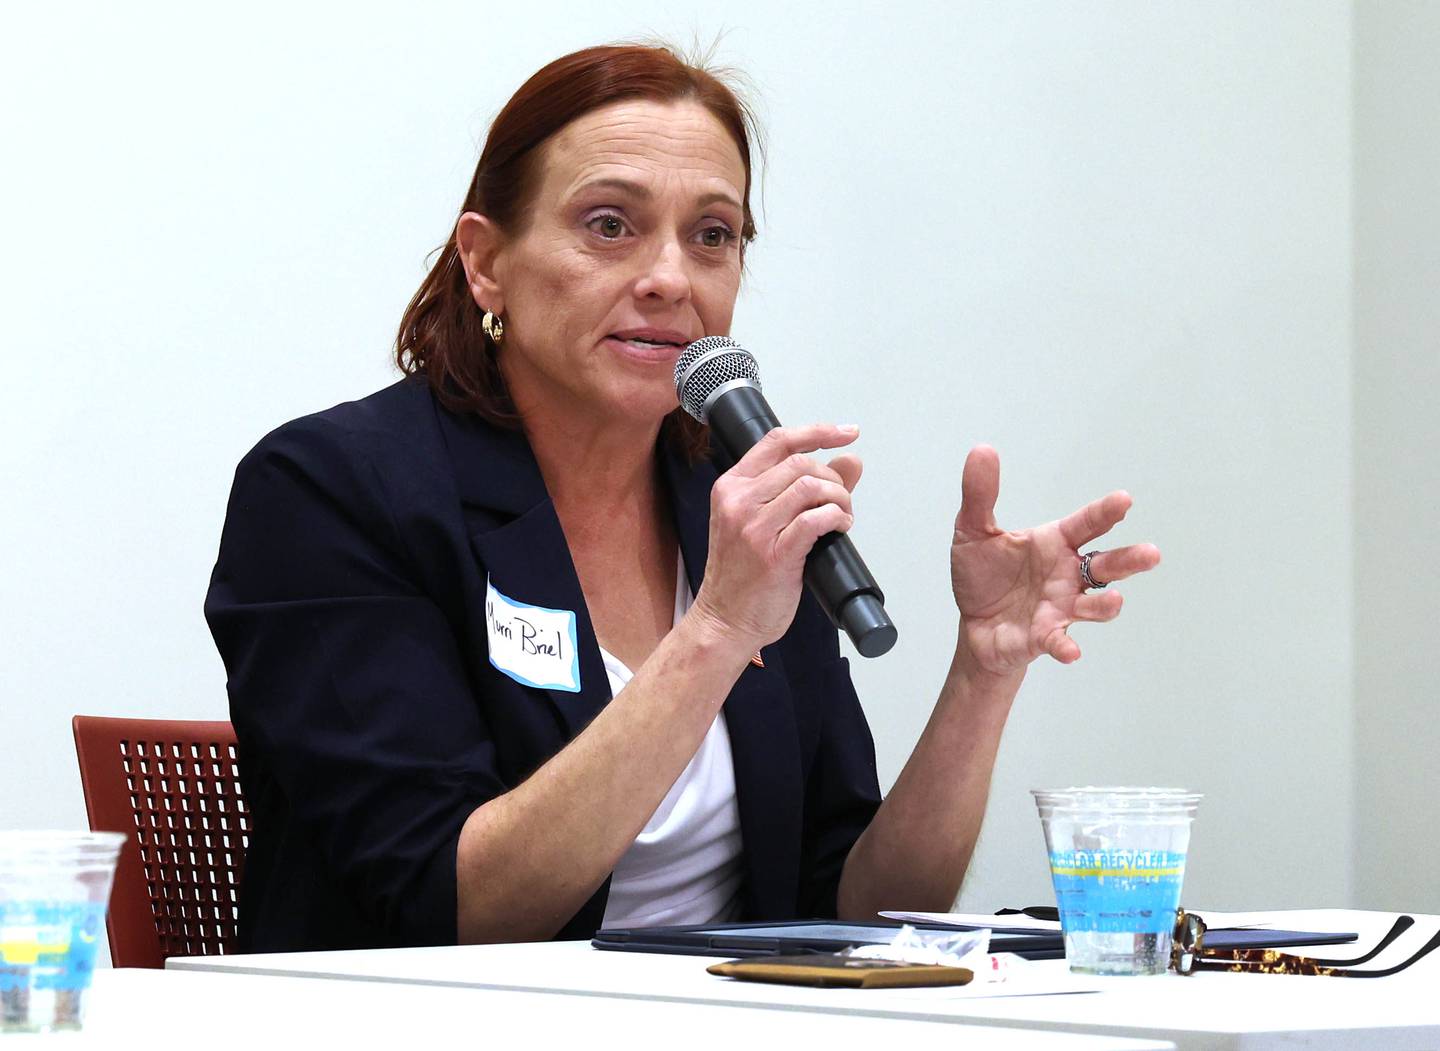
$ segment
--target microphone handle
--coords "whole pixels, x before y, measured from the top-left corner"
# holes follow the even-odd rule
[[[848,536],[835,530],[819,538],[807,557],[803,579],[836,628],[844,630],[864,657],[877,657],[892,648],[899,634],[884,608],[884,595]],[[732,465],[780,422],[758,388],[743,381],[712,396],[705,416],[713,435]]]

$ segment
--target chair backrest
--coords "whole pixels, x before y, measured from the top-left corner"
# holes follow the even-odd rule
[[[248,841],[249,817],[240,788],[235,735],[230,722],[129,719],[76,716],[72,721],[90,830],[128,833],[118,861],[107,924],[113,966],[161,968],[167,956],[224,954],[234,950],[239,885]]]

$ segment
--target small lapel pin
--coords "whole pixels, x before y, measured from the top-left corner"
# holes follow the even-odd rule
[[[762,669],[765,667],[764,662],[759,651],[758,651],[750,658],[750,664],[758,668]]]

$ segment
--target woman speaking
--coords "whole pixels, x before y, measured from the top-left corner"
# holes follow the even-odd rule
[[[816,917],[872,918],[879,908],[942,910],[952,905],[976,841],[1002,727],[1028,664],[1043,653],[1068,663],[1080,655],[1067,626],[1116,616],[1120,595],[1098,589],[1159,562],[1150,544],[1080,554],[1126,514],[1130,497],[1117,491],[1056,522],[1020,532],[997,528],[998,456],[985,446],[969,453],[949,561],[959,617],[955,650],[928,725],[891,792],[881,801],[870,734],[830,622],[801,585],[805,557],[818,537],[850,526],[859,459],[812,455],[852,444],[856,428],[826,423],[775,429],[722,474],[708,460],[706,431],[678,410],[672,368],[687,342],[728,332],[751,238],[751,122],[722,81],[661,47],[590,48],[552,62],[525,83],[495,119],[449,242],[406,311],[396,349],[405,378],[372,396],[288,423],[264,438],[239,464],[205,611],[225,663],[253,828],[239,910],[244,952],[588,937],[599,927]]]

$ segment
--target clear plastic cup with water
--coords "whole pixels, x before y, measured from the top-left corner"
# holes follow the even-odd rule
[[[1096,975],[1157,975],[1167,971],[1186,862],[1191,826],[1201,795],[1181,789],[1146,787],[1078,787],[1053,790],[1032,790],[1043,826],[1069,967],[1074,972]]]
[[[100,939],[105,936],[105,915],[119,851],[126,837],[122,833],[0,831],[0,1032],[80,1029]]]

